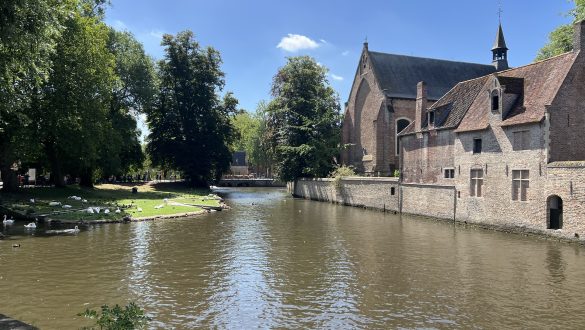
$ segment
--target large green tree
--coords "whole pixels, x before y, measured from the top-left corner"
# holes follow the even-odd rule
[[[221,100],[218,94],[224,87],[224,75],[220,68],[221,60],[219,52],[210,47],[202,48],[195,40],[192,31],[184,31],[175,36],[164,35],[162,44],[165,48],[165,57],[159,64],[159,90],[153,108],[147,112],[150,131],[147,150],[154,165],[181,171],[191,186],[206,187],[211,179],[217,178],[228,169],[231,159],[230,145],[235,133],[230,119],[237,110],[237,100],[229,93]]]
[[[287,64],[279,69],[273,80],[272,87],[273,100],[269,103],[267,111],[268,115],[267,121],[270,128],[271,139],[277,162],[276,167],[279,176],[282,180],[291,181],[301,177],[326,177],[333,168],[333,159],[337,156],[339,149],[341,116],[338,96],[327,80],[327,69],[317,63],[313,58],[306,56],[288,58]]]
[[[544,47],[540,49],[535,60],[542,60],[570,51],[573,49],[573,35],[574,31],[573,24],[566,24],[560,26],[549,34],[549,41]],[[567,15],[573,18],[573,23],[585,19],[585,0],[570,0],[575,3],[575,8],[570,11]]]
[[[63,178],[64,174],[80,177],[82,185],[92,186],[94,172],[99,166],[99,162],[102,151],[110,142],[110,134],[113,130],[112,123],[108,118],[116,76],[115,71],[115,56],[108,50],[109,30],[98,15],[89,15],[81,5],[64,23],[65,29],[58,41],[56,54],[52,57],[53,65],[49,79],[43,88],[43,94],[38,111],[39,136],[51,170],[51,176],[55,185],[60,186],[64,184]]]
[[[136,116],[146,111],[152,104],[156,90],[156,78],[153,60],[145,54],[142,44],[136,40],[131,33],[109,29],[108,50],[115,56],[115,71],[117,78],[113,86],[108,115],[112,130],[109,134],[108,142],[101,151],[99,162],[101,176],[118,175],[128,172],[130,167],[140,167],[144,160],[144,156],[139,138],[140,133],[137,127]]]
[[[65,0],[1,0],[0,5],[0,170],[4,184],[4,190],[16,190],[16,174],[11,168],[16,161],[26,159],[30,153],[33,143],[30,127],[33,123],[30,114],[33,98],[39,93],[40,87],[48,76],[51,65],[51,56],[54,52],[57,40],[62,30],[62,22],[65,18],[74,8],[73,1]]]

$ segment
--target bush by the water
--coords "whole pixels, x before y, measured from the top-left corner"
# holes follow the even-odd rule
[[[97,311],[88,309],[84,312],[77,315],[80,316],[84,316],[84,317],[96,320],[96,324],[100,329],[109,330],[143,329],[151,319],[145,315],[144,311],[137,305],[132,302],[123,308],[117,304],[111,308],[106,304],[101,307],[101,314]]]
[[[353,176],[357,176],[353,168],[348,166],[343,165],[337,168],[330,173],[330,178],[333,178],[333,185],[338,189],[341,185],[341,181],[343,177]]]

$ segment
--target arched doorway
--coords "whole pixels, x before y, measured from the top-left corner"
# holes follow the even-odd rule
[[[563,223],[563,202],[561,198],[557,195],[553,195],[548,197],[547,202],[547,212],[548,216],[547,223],[547,229],[562,229]]]

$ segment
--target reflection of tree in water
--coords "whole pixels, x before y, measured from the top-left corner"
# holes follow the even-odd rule
[[[565,275],[566,264],[563,259],[561,250],[557,244],[549,244],[547,249],[546,266],[549,272],[550,280],[555,283],[559,283],[565,281],[566,278]]]

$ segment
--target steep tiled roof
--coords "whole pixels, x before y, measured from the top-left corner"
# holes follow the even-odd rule
[[[498,73],[498,76],[507,77],[524,78],[523,106],[515,109],[512,113],[508,114],[502,124],[504,126],[533,122],[538,122],[544,118],[546,109],[545,106],[551,104],[575,60],[577,56],[577,52],[569,52],[550,59]]]
[[[501,85],[506,86],[505,93],[519,95],[515,103],[500,124],[504,126],[540,122],[544,117],[546,110],[545,106],[551,104],[577,56],[576,52],[569,52],[564,54],[542,61],[459,83],[428,109],[437,112],[435,116],[435,128],[450,128],[457,127],[456,132],[481,130],[488,127],[488,116],[490,112],[490,100],[487,94],[480,92],[484,90],[489,90],[490,77],[496,77]],[[414,122],[400,134],[414,133]],[[425,119],[422,124],[423,130],[427,129],[427,124]],[[446,116],[442,112],[448,112]]]
[[[477,96],[484,88],[490,75],[458,83],[458,84],[443,97],[431,106],[428,111],[435,111],[435,121],[434,128],[440,128],[440,129],[457,127],[461,120],[465,115],[472,104],[478,100]],[[406,129],[402,131],[400,135],[415,133],[413,121]],[[428,131],[428,124],[425,116],[425,118],[421,126],[423,131]]]
[[[375,52],[370,51],[369,54],[377,80],[388,97],[416,99],[416,86],[418,82],[425,81],[428,87],[427,91],[429,100],[437,100],[455,86],[458,82],[479,77],[494,72],[495,68],[491,65],[487,65],[441,60]]]

